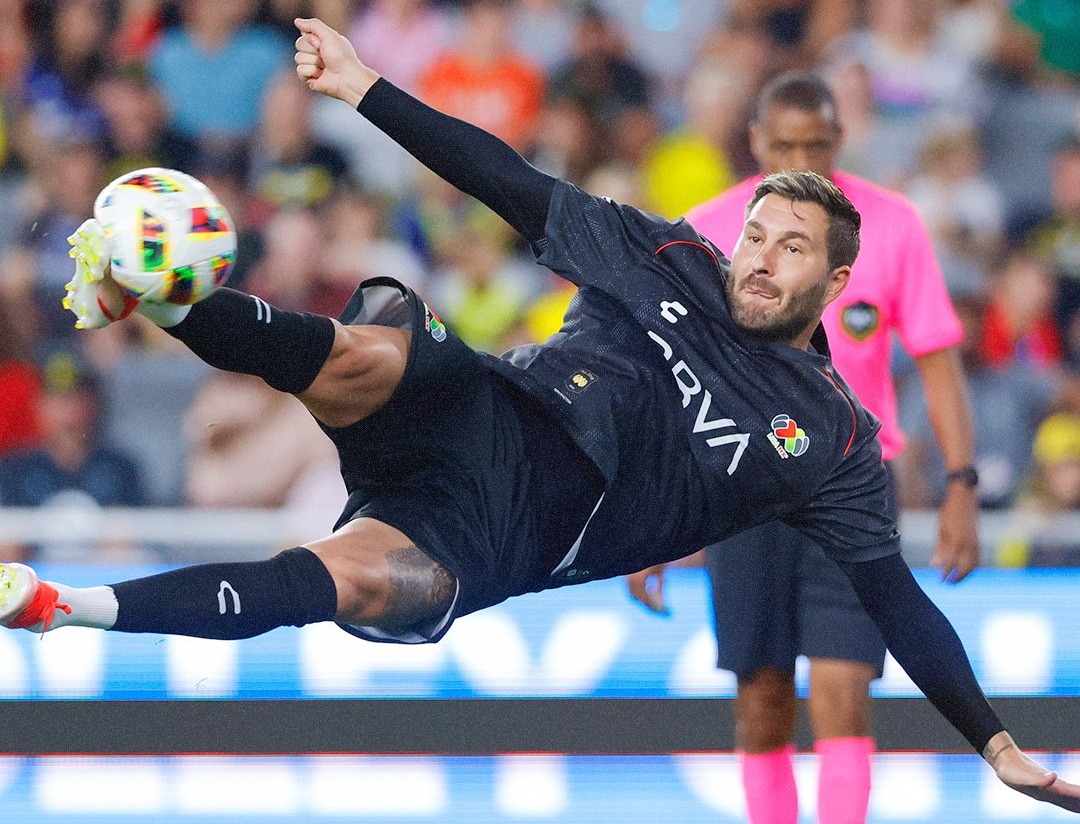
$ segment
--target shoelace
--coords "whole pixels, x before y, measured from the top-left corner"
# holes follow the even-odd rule
[[[39,582],[38,588],[30,602],[25,609],[8,624],[8,628],[17,629],[27,628],[44,621],[42,635],[50,628],[58,608],[66,614],[71,614],[71,606],[59,602],[59,593],[55,588],[43,582]]]

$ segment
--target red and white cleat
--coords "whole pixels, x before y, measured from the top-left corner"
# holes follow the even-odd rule
[[[138,305],[137,299],[123,292],[110,276],[111,261],[108,242],[101,224],[92,218],[85,221],[67,240],[71,247],[69,254],[75,261],[75,273],[71,281],[67,282],[63,306],[77,316],[75,326],[80,329],[100,328],[127,317]]]
[[[57,609],[69,614],[72,608],[59,602],[59,594],[55,587],[39,580],[32,568],[16,563],[0,564],[0,625],[13,629],[27,629],[42,633],[48,630],[52,624]]]

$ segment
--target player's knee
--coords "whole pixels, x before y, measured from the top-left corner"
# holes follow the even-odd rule
[[[775,750],[790,742],[794,734],[797,707],[793,680],[790,673],[768,669],[757,672],[753,676],[740,678],[735,708],[736,733],[739,747],[749,752],[765,752]]]
[[[384,525],[368,523],[350,530],[358,522],[353,522],[336,535],[311,545],[329,570],[337,588],[338,602],[335,619],[343,623],[376,627],[391,632],[438,623],[452,607],[458,582],[448,570],[406,539],[387,543],[379,540],[383,532],[390,532],[395,539],[400,533]]]
[[[870,684],[876,676],[876,669],[870,665],[853,661],[811,659],[810,674],[810,691],[808,705],[811,723],[817,738],[829,738],[869,735],[871,713]]]
[[[350,425],[366,417],[383,406],[394,393],[404,374],[409,352],[409,333],[401,329],[373,326],[342,326],[337,323],[334,345],[317,377],[310,387],[298,396],[316,418],[327,426],[338,428]]]

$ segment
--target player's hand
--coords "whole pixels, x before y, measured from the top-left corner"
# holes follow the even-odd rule
[[[945,500],[939,512],[938,537],[931,564],[941,570],[942,579],[952,583],[959,582],[978,566],[980,559],[980,549],[977,529],[978,503],[976,490],[958,483],[949,484]]]
[[[993,767],[998,778],[1009,787],[1036,800],[1046,802],[1070,811],[1080,813],[1080,787],[1057,777],[1056,773],[1048,771],[1020,750],[1007,731],[994,736],[984,749],[983,757]]]
[[[311,90],[342,100],[355,108],[380,75],[361,62],[349,40],[317,18],[306,19],[296,18],[293,23],[301,33],[295,41],[295,59],[297,76],[303,79]]]
[[[664,574],[666,565],[660,564],[632,574],[627,577],[628,588],[632,597],[652,612],[664,615],[670,614],[664,601]]]

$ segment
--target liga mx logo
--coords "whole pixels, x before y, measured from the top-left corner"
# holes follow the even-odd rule
[[[442,342],[446,339],[447,335],[446,327],[436,313],[425,303],[425,328],[436,342]]]
[[[796,422],[787,415],[781,414],[774,417],[771,423],[772,431],[768,434],[768,438],[782,458],[786,458],[790,455],[796,457],[801,455],[807,451],[809,444],[809,438],[805,431],[797,426]]]

